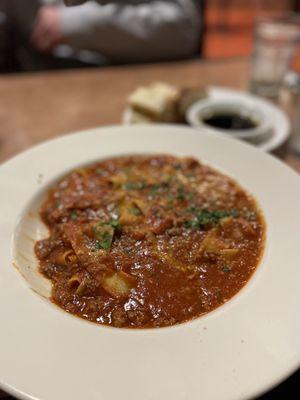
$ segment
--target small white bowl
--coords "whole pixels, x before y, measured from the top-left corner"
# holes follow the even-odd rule
[[[234,138],[254,142],[260,141],[270,133],[271,129],[271,125],[264,113],[263,113],[258,109],[242,102],[211,99],[206,99],[195,103],[188,109],[186,117],[189,124],[195,127],[208,132],[216,132],[225,134]],[[210,126],[204,120],[213,115],[220,115],[233,114],[233,113],[242,117],[246,117],[254,121],[257,125],[253,128],[247,129],[226,129]]]

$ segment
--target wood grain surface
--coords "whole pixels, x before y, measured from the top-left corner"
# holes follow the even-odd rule
[[[41,141],[74,131],[97,126],[119,123],[129,93],[139,85],[146,84],[155,80],[160,80],[172,83],[179,86],[197,86],[216,85],[227,86],[239,89],[245,89],[247,85],[248,68],[249,64],[248,60],[239,58],[219,61],[194,61],[123,67],[114,67],[98,69],[91,69],[4,76],[0,77],[0,162]],[[300,170],[300,161],[289,155],[292,165]]]
[[[210,84],[231,86],[237,88],[243,88],[246,82],[248,63],[244,60],[235,60],[218,62],[204,62],[196,61],[113,68],[74,70],[67,72],[54,72],[9,76],[3,76],[0,80],[0,162],[38,142],[73,131],[101,125],[114,124],[119,123],[129,93],[139,85],[149,83],[155,80],[166,81],[181,86],[198,86]]]

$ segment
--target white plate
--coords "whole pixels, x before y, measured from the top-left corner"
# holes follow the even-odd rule
[[[230,89],[223,87],[215,87],[213,86],[208,89],[209,97],[213,100],[235,102],[242,102],[250,108],[257,108],[266,118],[272,125],[273,133],[268,135],[267,139],[255,145],[257,147],[266,152],[273,152],[286,142],[290,134],[291,129],[289,120],[284,112],[278,107],[269,101],[266,100],[261,97],[253,95],[249,93]],[[122,116],[122,123],[129,126],[132,122],[132,110],[127,106]],[[206,102],[206,99],[202,100]],[[199,103],[201,103],[200,99]]]
[[[21,399],[60,400],[128,400],[193,400],[201,398],[207,400],[228,400],[249,399],[267,390],[288,376],[299,366],[300,356],[299,286],[300,276],[299,259],[300,181],[298,175],[279,161],[241,142],[212,134],[203,133],[179,126],[158,125],[149,126],[101,128],[66,136],[40,145],[9,161],[0,167],[1,206],[0,251],[0,387]],[[257,198],[267,221],[267,242],[264,257],[254,276],[242,291],[223,306],[205,316],[184,324],[168,328],[139,330],[118,329],[92,324],[66,313],[30,289],[28,283],[12,265],[12,259],[24,246],[32,248],[33,242],[16,228],[35,216],[27,213],[29,209],[38,206],[43,191],[64,172],[81,164],[109,156],[132,153],[158,153],[192,155],[215,166],[236,179]],[[40,225],[33,222],[30,234],[35,238],[41,236]]]

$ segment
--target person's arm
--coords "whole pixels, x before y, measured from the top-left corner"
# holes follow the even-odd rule
[[[200,24],[201,16],[196,14],[198,10],[193,0],[166,0],[140,1],[117,1],[101,2],[90,1],[77,7],[60,7],[60,21],[64,40],[75,48],[85,49],[97,51],[112,60],[121,61],[148,61],[180,58],[190,56],[196,52],[200,41]],[[78,0],[65,0],[69,2],[78,2]]]

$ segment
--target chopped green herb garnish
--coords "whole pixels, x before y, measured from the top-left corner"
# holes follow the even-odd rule
[[[120,228],[120,224],[118,218],[111,218],[110,220],[106,221],[99,221],[97,225],[95,226],[111,226],[111,227],[116,229]]]
[[[184,226],[187,228],[191,229],[195,229],[199,228],[199,223],[197,219],[191,219],[193,220],[188,220],[184,221]]]
[[[108,221],[104,222],[100,222],[92,228],[92,229],[94,236],[97,240],[95,243],[93,251],[99,250],[102,249],[106,250],[110,248],[111,247],[115,231],[115,230],[119,228],[120,226],[118,219],[111,219]]]
[[[108,232],[104,232],[104,233],[100,242],[100,244],[101,248],[106,250],[110,248],[112,243],[113,237],[113,235]]]
[[[113,218],[109,220],[106,224],[107,224],[116,229],[120,228],[120,224],[118,219],[117,218]]]
[[[121,185],[122,189],[127,190],[139,190],[143,189],[147,187],[147,184],[144,182],[127,182]]]
[[[113,232],[105,231],[101,232],[96,230],[95,229],[94,234],[97,239],[97,240],[94,245],[94,250],[98,250],[102,249],[106,250],[110,248],[112,244],[113,236]]]
[[[198,210],[196,207],[191,207],[186,210],[196,215],[192,220],[186,220],[183,225],[188,228],[196,229],[204,227],[211,225],[215,225],[219,223],[220,220],[226,217],[231,217],[235,218],[239,216],[239,212],[236,210],[222,210],[210,211],[207,209]]]
[[[102,248],[100,244],[100,242],[96,241],[93,245],[92,249],[90,250],[93,252],[101,250]]]
[[[233,217],[235,218],[239,216],[239,212],[237,210],[233,209],[234,210],[219,210],[210,212],[211,214],[211,217],[216,220],[217,223],[220,219],[227,217]],[[208,210],[207,213],[209,213],[209,212]]]
[[[162,187],[160,183],[156,184],[155,184],[151,186],[150,190],[149,195],[152,197],[156,196],[159,191],[160,191],[161,187]]]
[[[142,215],[142,214],[141,210],[137,207],[133,206],[134,207],[129,208],[129,213],[133,215],[138,216]]]
[[[156,196],[158,193],[169,188],[169,181],[163,181],[152,185],[150,188],[149,195],[152,197]]]
[[[76,210],[72,210],[69,215],[70,219],[75,220],[77,219],[78,215],[77,216],[77,211]]]
[[[196,193],[192,191],[186,191],[183,185],[179,185],[177,192],[176,199],[180,201],[187,200],[191,200],[195,197]]]
[[[103,169],[98,167],[98,168],[95,169],[95,172],[98,174],[102,175],[104,171]]]
[[[184,188],[183,185],[180,185],[178,188],[176,198],[177,200],[182,201],[186,199],[186,193]]]
[[[231,270],[231,268],[227,265],[226,265],[222,267],[222,271],[225,273],[229,273]]]

